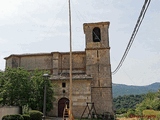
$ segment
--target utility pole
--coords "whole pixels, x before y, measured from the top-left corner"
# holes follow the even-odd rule
[[[71,26],[72,28],[71,23],[71,7],[70,0],[68,0],[69,6],[69,24],[70,38],[70,86],[69,93],[70,91],[69,96],[69,106],[70,112],[72,115],[72,30]]]

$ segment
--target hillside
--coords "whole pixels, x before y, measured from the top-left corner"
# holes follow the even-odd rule
[[[129,109],[135,109],[137,104],[141,103],[144,99],[145,98],[145,94],[141,95],[129,95],[119,96],[113,99],[113,104],[117,114],[118,112],[119,114],[124,113]]]
[[[113,96],[114,98],[119,96],[128,95],[136,95],[148,93],[149,91],[156,92],[159,88],[160,90],[160,82],[158,82],[145,86],[135,86],[131,85],[117,84],[113,83],[112,85],[113,91]]]

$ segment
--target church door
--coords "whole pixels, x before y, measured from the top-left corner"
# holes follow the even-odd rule
[[[63,117],[63,113],[66,103],[68,108],[69,106],[69,99],[65,98],[61,98],[58,102],[58,117]]]

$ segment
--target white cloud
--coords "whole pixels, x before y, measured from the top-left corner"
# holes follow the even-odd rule
[[[55,1],[50,0],[46,1],[42,0],[6,0],[1,0],[0,3],[0,20],[3,20],[3,24],[2,23],[1,21],[0,25],[5,25],[4,24],[4,23],[9,25],[14,24],[18,24],[23,23],[30,22],[40,25],[38,24],[47,23],[48,18],[52,17],[52,19],[55,19],[56,15],[65,8],[65,1],[53,0]]]
[[[2,38],[0,38],[0,43],[1,45],[9,43],[8,42],[8,41]]]
[[[14,15],[15,15],[16,11],[17,12],[19,4],[20,6],[21,4],[21,0],[13,0],[15,1],[11,0],[1,0],[0,3],[0,19],[8,19],[8,17],[10,17]]]

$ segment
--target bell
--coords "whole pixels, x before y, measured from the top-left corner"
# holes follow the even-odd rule
[[[100,38],[96,35],[94,39],[95,42],[100,42]]]

